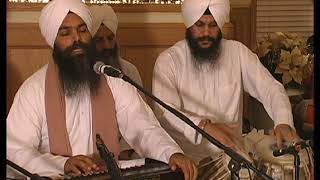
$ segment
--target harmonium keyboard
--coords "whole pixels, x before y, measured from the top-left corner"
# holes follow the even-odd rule
[[[129,180],[184,180],[184,176],[182,170],[178,169],[176,171],[172,171],[170,167],[166,164],[162,162],[154,160],[148,159],[146,159],[146,161],[145,165],[137,167],[133,167],[124,169],[121,169],[122,174],[124,178],[124,179]],[[77,180],[111,180],[111,179],[110,175],[106,172],[105,173],[101,173],[84,176],[70,177],[64,179]]]

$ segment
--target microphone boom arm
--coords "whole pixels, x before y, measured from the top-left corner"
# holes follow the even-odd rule
[[[129,83],[134,86],[156,102],[169,111],[196,130],[199,133],[209,141],[221,149],[234,160],[240,163],[240,165],[244,165],[252,170],[257,174],[263,178],[266,179],[272,180],[272,178],[266,174],[262,172],[261,172],[256,168],[250,162],[230,148],[226,146],[220,142],[203,130],[196,125],[187,117],[183,114],[173,108],[162,101],[151,93],[147,91],[137,83],[127,76],[125,74],[121,73],[118,77]]]

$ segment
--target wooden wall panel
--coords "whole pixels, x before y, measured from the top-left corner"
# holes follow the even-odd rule
[[[179,23],[132,24],[128,23],[129,24],[120,24],[118,34],[122,57],[133,63],[139,70],[144,85],[151,93],[153,67],[156,59],[161,52],[171,46],[176,42],[184,38],[185,28],[183,24]],[[46,64],[51,57],[51,49],[46,43],[39,30],[38,24],[32,23],[10,23],[8,26],[8,39],[9,53],[7,66],[8,72],[7,90],[8,94],[7,101],[7,106],[10,107],[12,103],[14,95],[23,81],[27,78],[43,65]],[[227,38],[232,39],[233,35],[233,28],[232,24],[226,24],[223,30],[223,32]]]
[[[24,48],[9,48],[8,52],[7,69],[7,113],[11,105],[15,94],[18,89],[23,82],[37,70],[48,62],[51,56],[51,50],[47,48],[45,49],[41,48],[41,49],[34,48],[36,49]]]
[[[185,27],[183,23],[120,23],[117,36],[121,47],[121,56],[133,63],[139,70],[143,83],[147,90],[151,91],[151,83],[154,63],[159,53],[171,46],[176,42],[184,38],[185,34]],[[7,39],[8,45],[7,76],[7,110],[11,106],[14,95],[21,84],[27,78],[43,65],[46,64],[51,57],[51,50],[42,37],[37,23],[8,23],[8,28]],[[252,35],[255,34],[253,27],[252,6],[248,7],[238,7],[232,8],[231,12],[230,23],[226,24],[223,30],[224,37],[228,39],[235,39],[242,42],[249,47],[252,47],[252,42],[256,42]],[[244,117],[247,113],[247,101],[245,97],[244,104]],[[28,10],[40,11],[41,7],[29,9],[29,5],[27,9],[21,9],[21,11]],[[22,7],[13,7],[9,6],[9,10],[18,10]],[[174,8],[169,11],[179,12],[181,8]],[[126,12],[125,9],[120,8],[120,12]],[[147,100],[150,104],[150,99]],[[117,11],[118,6],[115,10]]]
[[[234,28],[234,39],[239,41],[243,43],[252,50],[255,46],[256,39],[255,36],[255,19],[256,21],[255,14],[255,7],[256,6],[252,5],[249,7],[245,7],[233,8],[231,11],[230,21]]]
[[[134,23],[124,23],[119,25],[118,35],[120,44],[123,46],[171,46],[180,40],[184,39],[185,35],[185,27],[183,23],[138,23],[132,24]],[[225,38],[230,39],[234,39],[234,32],[233,30],[234,26],[230,23],[224,24],[223,31]]]
[[[169,47],[169,46],[165,47],[129,47],[121,48],[125,50],[122,54],[122,57],[126,59],[135,65],[139,71],[141,77],[143,82],[144,87],[151,92],[152,90],[152,83],[153,69],[156,59],[161,52]],[[151,101],[148,97],[147,101],[150,106],[152,101]]]
[[[7,27],[8,27],[7,38],[9,49],[16,48],[34,49],[35,48],[49,48],[49,47],[40,32],[39,25],[35,23],[9,23]]]

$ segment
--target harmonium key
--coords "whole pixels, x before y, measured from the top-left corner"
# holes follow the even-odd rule
[[[138,167],[134,167],[123,169],[121,169],[121,172],[125,180],[170,180],[174,179],[175,180],[184,180],[184,176],[182,171],[179,169],[175,170],[177,171],[172,171],[170,167],[166,164],[162,162],[154,160],[148,159],[146,159],[146,164],[142,166]],[[94,174],[93,175],[81,176],[66,178],[64,179],[77,180],[111,180],[111,179],[110,175],[106,172],[102,173]]]

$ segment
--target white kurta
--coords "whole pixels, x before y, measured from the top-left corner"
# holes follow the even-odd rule
[[[206,118],[222,122],[240,122],[242,128],[243,95],[243,91],[247,92],[252,96],[262,102],[266,110],[277,126],[279,123],[288,124],[293,128],[293,122],[290,103],[283,86],[273,78],[271,74],[263,66],[256,55],[240,42],[222,39],[221,43],[222,53],[214,66],[205,66],[201,69],[195,68],[191,53],[186,40],[180,41],[170,48],[160,54],[155,64],[152,89],[154,95],[187,115],[197,126],[202,119]],[[201,141],[202,137],[197,134],[193,129],[169,112],[162,109],[156,106],[155,113],[161,124],[167,131],[177,142],[187,155],[189,155],[197,161],[209,155],[213,155],[219,150],[206,141]],[[235,133],[241,133],[241,129],[236,129]]]
[[[143,87],[142,81],[138,70],[133,64],[126,60],[120,57],[119,58],[119,62],[123,73],[129,77],[135,82],[138,84]],[[131,149],[131,148],[126,141],[122,138],[120,140],[120,149],[121,151]],[[144,94],[140,91],[138,91],[140,95],[146,103],[146,100]]]
[[[137,83],[141,86],[143,87],[142,78],[141,80],[140,74],[138,70],[133,64],[126,60],[120,57],[120,60],[119,58],[120,65],[124,74],[131,78],[131,79]],[[144,93],[138,90],[139,93],[142,98],[146,101],[145,95],[143,94]]]
[[[45,79],[47,64],[25,81],[16,94],[15,98],[7,118],[7,158],[33,173],[37,173],[44,176],[55,176],[59,173],[63,174],[64,165],[68,157],[57,156],[50,154],[44,101]],[[167,163],[172,153],[183,152],[179,147],[160,126],[152,111],[142,99],[134,87],[120,79],[107,77],[107,81],[114,97],[117,119],[120,131],[123,136],[130,146],[134,148],[137,153],[143,156],[159,160]],[[77,98],[66,98],[66,110],[67,130],[69,134],[73,155],[89,155],[93,153],[91,113],[91,106],[89,90]]]

